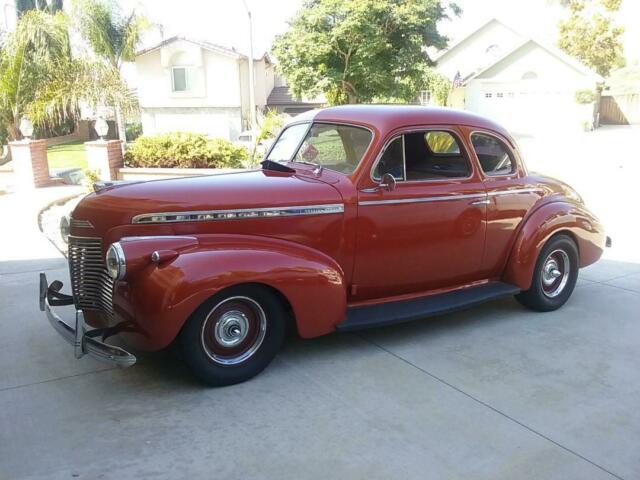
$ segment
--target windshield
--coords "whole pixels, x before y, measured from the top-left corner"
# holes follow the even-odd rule
[[[308,124],[300,124],[289,127],[282,132],[268,156],[267,160],[282,162],[296,162],[320,166],[347,174],[352,173],[360,162],[372,139],[372,134],[369,130],[359,127],[327,123],[314,123],[310,129]],[[304,140],[300,142],[304,134]]]

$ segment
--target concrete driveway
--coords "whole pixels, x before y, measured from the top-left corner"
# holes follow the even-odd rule
[[[68,279],[65,261],[13,205],[37,204],[37,200],[0,195],[0,210],[6,216],[0,248],[0,391],[0,479],[35,478],[237,478],[354,478],[575,479],[640,478],[640,262],[623,260],[615,247],[607,259],[581,272],[579,284],[571,300],[560,311],[544,314],[529,312],[510,299],[434,319],[354,334],[337,334],[313,340],[289,340],[283,352],[263,374],[245,384],[219,389],[202,388],[171,352],[144,356],[135,367],[121,372],[88,359],[74,360],[71,350],[48,325],[37,306],[37,272],[44,268],[50,278]]]

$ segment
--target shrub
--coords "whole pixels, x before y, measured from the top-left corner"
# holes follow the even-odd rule
[[[142,123],[130,123],[125,125],[126,137],[127,142],[132,142],[142,135]]]
[[[596,99],[596,95],[594,91],[587,89],[582,89],[575,92],[575,101],[579,104],[588,104],[593,103]]]
[[[101,180],[98,171],[89,169],[85,169],[83,173],[84,173],[84,184],[91,193],[93,190],[93,184]]]
[[[206,135],[189,133],[171,133],[162,135],[139,137],[125,153],[125,166],[130,167],[188,168],[240,168],[248,158],[248,152],[244,147],[234,145],[225,139],[209,139]]]

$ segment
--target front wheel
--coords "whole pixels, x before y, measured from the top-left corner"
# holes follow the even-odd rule
[[[575,242],[569,237],[565,235],[557,235],[549,240],[542,250],[537,260],[530,289],[516,295],[516,299],[525,306],[536,311],[551,311],[560,308],[568,299],[574,290],[578,275],[578,252]]]
[[[204,382],[213,386],[232,385],[246,380],[260,373],[273,359],[281,347],[285,333],[285,321],[283,308],[277,298],[264,287],[253,285],[244,285],[230,288],[214,296],[200,306],[189,319],[180,333],[179,344],[184,360],[194,373]]]

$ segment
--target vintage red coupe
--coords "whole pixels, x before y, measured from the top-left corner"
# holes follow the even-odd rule
[[[542,312],[557,309],[567,301],[575,286],[579,268],[598,261],[608,240],[599,221],[586,209],[580,196],[565,183],[528,172],[514,140],[504,128],[485,118],[461,111],[407,106],[344,106],[308,112],[295,118],[274,143],[259,170],[223,175],[106,185],[84,198],[73,212],[70,225],[69,256],[72,295],[62,294],[59,280],[50,285],[41,273],[40,302],[54,328],[74,345],[77,358],[87,354],[123,367],[135,363],[134,355],[105,341],[116,333],[133,348],[154,352],[176,342],[194,373],[210,385],[226,385],[246,380],[265,368],[280,349],[289,322],[301,337],[311,338],[339,330],[353,330],[407,321],[447,312],[512,294],[525,306]],[[76,324],[70,327],[51,309],[53,305],[75,304]]]

